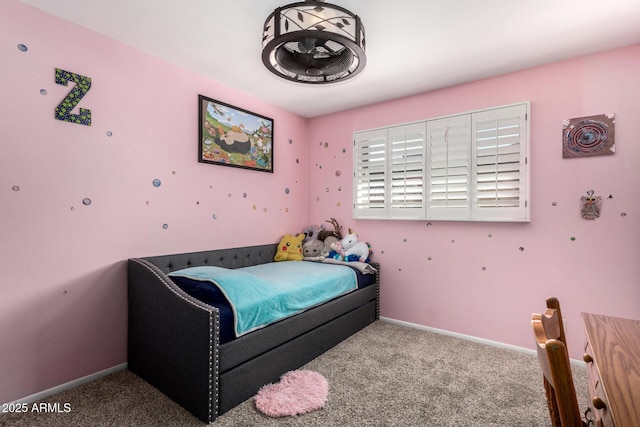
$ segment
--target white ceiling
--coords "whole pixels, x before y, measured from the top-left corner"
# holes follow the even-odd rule
[[[640,0],[328,0],[359,15],[366,29],[367,49],[367,65],[362,73],[351,80],[327,85],[306,85],[282,80],[266,70],[261,61],[261,39],[264,20],[276,7],[295,2],[286,0],[19,0],[25,3],[230,86],[277,106],[305,117],[312,117],[449,86],[547,63],[640,42]]]

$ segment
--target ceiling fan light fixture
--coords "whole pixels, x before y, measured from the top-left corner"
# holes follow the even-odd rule
[[[365,47],[365,30],[359,17],[345,8],[316,0],[308,0],[303,2],[294,3],[277,8],[266,19],[263,30],[262,47],[262,60],[267,69],[279,77],[292,81],[311,84],[322,84],[343,81],[353,77],[361,72],[366,64]]]

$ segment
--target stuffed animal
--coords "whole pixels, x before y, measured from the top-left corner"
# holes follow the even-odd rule
[[[303,254],[305,259],[318,260],[322,257],[322,253],[324,246],[323,242],[316,239],[312,239],[314,240],[309,240],[303,243]]]
[[[341,242],[336,240],[329,245],[331,249],[328,255],[329,258],[335,259],[341,261],[345,260],[344,259],[345,253],[343,248]]]
[[[334,243],[339,242],[339,239],[334,236],[329,236],[325,239],[324,240],[323,244],[324,246],[321,255],[325,257],[329,257],[330,252],[333,250],[332,245]]]
[[[301,233],[296,236],[287,233],[281,240],[278,246],[276,254],[274,257],[274,261],[301,261],[304,259],[302,245],[305,234]]]
[[[342,227],[335,218],[331,217],[330,220],[324,221],[334,225],[334,231],[325,230],[323,225],[321,230],[318,233],[318,240],[325,241],[327,237],[332,236],[336,237],[338,240],[342,239],[341,231]]]
[[[309,242],[307,241],[315,240],[319,239],[319,233],[323,231],[326,227],[323,225],[310,225],[306,227],[301,231],[307,236],[305,236],[304,243]]]
[[[357,233],[349,229],[349,233],[346,237],[341,240],[342,247],[344,251],[344,257],[345,261],[352,261],[367,262],[369,256],[370,250],[369,245],[365,242],[359,242]]]

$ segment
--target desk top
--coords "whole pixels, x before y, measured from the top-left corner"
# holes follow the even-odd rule
[[[640,321],[588,313],[582,313],[583,322],[587,336],[591,346],[610,410],[616,426],[640,426]]]

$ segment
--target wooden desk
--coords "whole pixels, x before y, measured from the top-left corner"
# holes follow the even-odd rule
[[[595,416],[596,426],[609,427],[640,427],[640,321],[587,313],[582,313],[583,322],[587,337],[584,357],[587,367],[589,381],[590,405]]]

